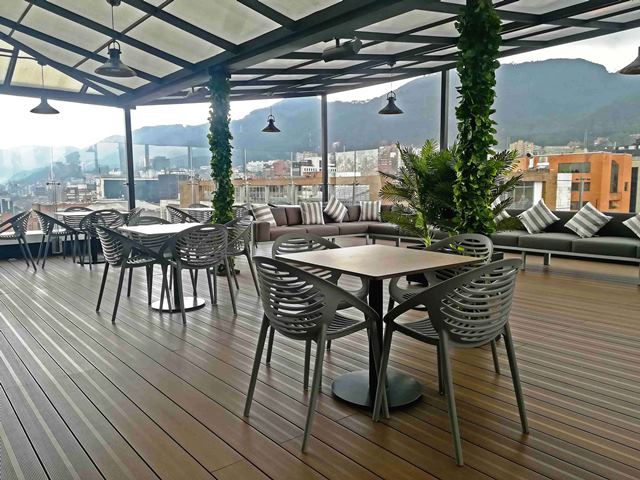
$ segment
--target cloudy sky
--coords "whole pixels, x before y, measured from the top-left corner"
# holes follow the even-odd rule
[[[123,115],[121,109],[83,105],[56,101],[50,102],[62,112],[57,116],[35,115],[28,112],[37,103],[36,99],[0,95],[0,104],[2,111],[0,118],[0,149],[25,145],[63,146],[70,145],[81,147],[94,143],[109,135],[123,133]],[[640,42],[640,28],[563,46],[559,46],[502,59],[502,63],[515,63],[556,58],[581,58],[604,65],[608,70],[614,72],[635,59]],[[140,107],[132,113],[133,127],[168,124],[199,124],[207,122],[207,104]],[[385,94],[389,85],[380,85],[329,96],[329,100],[364,100]],[[241,118],[254,109],[262,108],[278,100],[232,102],[231,113],[233,119]]]

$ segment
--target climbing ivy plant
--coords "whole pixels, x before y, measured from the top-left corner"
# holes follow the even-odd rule
[[[212,199],[212,206],[214,210],[212,221],[216,223],[225,223],[233,219],[232,206],[235,198],[234,187],[231,180],[232,174],[232,165],[231,142],[233,138],[229,130],[230,116],[230,93],[229,74],[227,70],[218,68],[210,71],[209,89],[210,93],[209,126],[208,141],[211,154],[211,176],[217,186]]]
[[[495,162],[488,161],[490,156],[494,154],[492,147],[497,144],[494,136],[496,132],[492,118],[496,79],[495,70],[500,66],[497,60],[501,38],[501,24],[491,0],[467,0],[466,6],[462,8],[456,27],[459,33],[457,70],[460,78],[459,96],[460,100],[456,112],[458,124],[458,157],[455,166],[457,176],[454,188],[454,197],[457,214],[457,222],[459,232],[492,233],[495,229],[491,204],[494,181],[497,174]]]

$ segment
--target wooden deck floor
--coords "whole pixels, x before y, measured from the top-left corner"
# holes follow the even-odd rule
[[[434,349],[399,336],[394,340],[391,365],[422,380],[426,394],[416,406],[393,412],[390,420],[373,425],[368,414],[330,397],[330,383],[335,376],[367,365],[366,342],[361,334],[335,342],[324,369],[323,391],[307,455],[299,452],[307,398],[302,389],[303,346],[277,336],[271,368],[262,367],[250,420],[244,421],[242,412],[260,320],[260,305],[243,263],[237,317],[233,317],[225,284],[220,282],[220,305],[188,313],[188,324],[184,329],[178,315],[161,315],[147,308],[143,273],[135,275],[133,297],[123,300],[116,325],[109,322],[116,279],[111,278],[100,315],[93,311],[103,267],[91,271],[56,257],[34,275],[21,261],[0,261],[0,479],[221,479],[434,479],[639,479],[640,471],[640,287],[635,285],[638,268],[556,259],[548,271],[533,257],[528,270],[520,274],[512,320],[531,429],[529,436],[522,436],[503,345],[499,346],[503,375],[494,375],[489,348],[454,352],[454,376],[466,466],[455,467],[445,402],[437,395]]]

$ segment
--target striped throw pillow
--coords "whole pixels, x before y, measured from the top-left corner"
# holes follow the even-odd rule
[[[538,203],[520,214],[518,216],[524,226],[529,233],[537,233],[541,232],[550,225],[559,220],[546,205],[542,199]]]
[[[341,223],[347,213],[347,209],[340,201],[335,198],[335,196],[331,196],[323,212],[336,223]]]
[[[322,206],[321,202],[305,202],[301,203],[302,225],[313,225],[324,224],[324,220],[323,215]]]
[[[588,238],[592,237],[607,223],[613,218],[598,211],[589,201],[567,222],[565,226],[583,238]]]
[[[635,216],[628,219],[623,222],[622,223],[627,227],[639,237],[640,237],[640,213],[636,215]]]
[[[278,226],[269,205],[256,205],[252,207],[252,212],[255,218],[256,222],[268,222],[272,228]]]
[[[381,201],[360,201],[360,214],[359,221],[380,221]]]
[[[505,207],[501,212],[494,216],[494,222],[497,224],[501,222],[501,221],[511,217],[509,213],[507,212]],[[492,209],[494,209],[501,203],[503,199],[501,198],[496,198],[490,205]]]

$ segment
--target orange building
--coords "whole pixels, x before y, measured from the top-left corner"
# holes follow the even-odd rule
[[[542,197],[550,208],[560,208],[562,191],[556,187],[562,178],[570,179],[571,186],[569,196],[571,210],[576,210],[589,201],[600,211],[629,212],[631,193],[632,156],[628,154],[605,152],[568,153],[567,154],[526,156],[519,158],[518,170],[524,172],[523,182],[543,182],[542,191]]]

